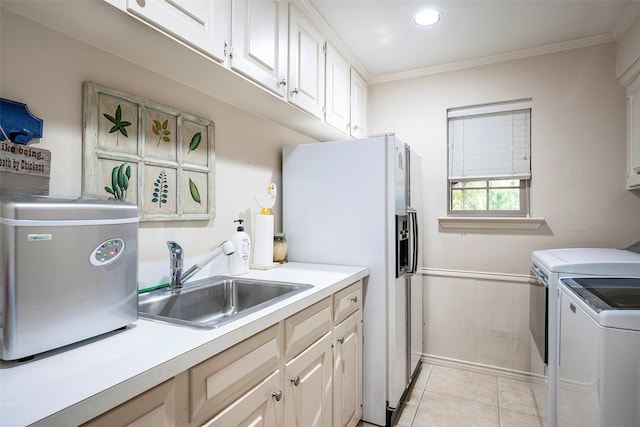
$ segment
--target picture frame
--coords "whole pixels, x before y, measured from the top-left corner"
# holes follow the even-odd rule
[[[215,218],[215,181],[214,122],[132,95],[115,90],[90,82],[84,82],[83,87],[83,162],[82,191],[86,194],[93,194],[138,204],[141,221],[196,220],[209,220]]]

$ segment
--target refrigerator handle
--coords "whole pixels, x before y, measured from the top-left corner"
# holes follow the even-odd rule
[[[407,211],[409,215],[411,225],[412,241],[413,243],[411,264],[409,273],[413,274],[417,272],[418,262],[419,235],[417,215],[417,211],[411,207],[407,207]]]

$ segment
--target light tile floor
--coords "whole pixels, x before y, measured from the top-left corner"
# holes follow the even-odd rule
[[[525,380],[520,380],[448,367],[423,364],[421,373],[395,427],[542,427],[543,423],[536,409],[536,398],[540,399],[541,386]],[[361,421],[358,427],[371,427],[371,425]]]

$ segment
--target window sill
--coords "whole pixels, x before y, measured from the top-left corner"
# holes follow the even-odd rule
[[[487,229],[510,230],[538,230],[545,223],[545,219],[540,217],[451,217],[438,217],[439,226],[444,229]]]

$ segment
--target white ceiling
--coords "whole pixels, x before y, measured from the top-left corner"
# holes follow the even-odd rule
[[[408,74],[422,74],[518,57],[615,40],[628,15],[638,13],[638,1],[615,0],[373,0],[309,0],[361,65],[370,81],[398,78]],[[442,20],[433,27],[419,27],[413,23],[413,15],[420,10],[429,7],[443,12]]]

